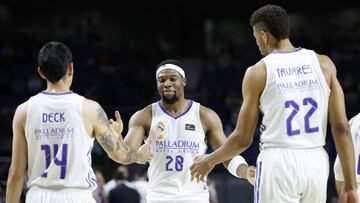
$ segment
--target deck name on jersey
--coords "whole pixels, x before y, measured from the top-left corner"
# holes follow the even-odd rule
[[[60,113],[43,113],[42,116],[42,120],[44,123],[49,122],[65,122],[64,114],[66,113],[62,112]]]

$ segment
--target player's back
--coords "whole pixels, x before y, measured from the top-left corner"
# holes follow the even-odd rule
[[[42,92],[32,97],[28,100],[28,104],[26,120],[25,133],[28,149],[28,187],[34,186],[58,189],[68,188],[87,189],[94,189],[97,185],[95,176],[91,167],[91,151],[94,139],[89,136],[85,130],[83,118],[83,97],[77,94],[72,92],[56,94],[52,93]]]
[[[274,52],[270,54],[262,59],[266,66],[267,75],[266,84],[260,99],[260,108],[263,114],[263,120],[261,128],[261,144],[263,148],[272,147],[309,148],[324,146],[325,142],[326,130],[327,126],[328,104],[330,91],[323,74],[315,51],[299,48],[295,51],[291,52]]]

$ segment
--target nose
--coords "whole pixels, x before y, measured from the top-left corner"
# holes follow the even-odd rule
[[[166,87],[172,86],[171,85],[171,81],[169,80],[165,80],[164,85]]]

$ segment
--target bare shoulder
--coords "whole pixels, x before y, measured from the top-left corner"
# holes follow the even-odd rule
[[[86,109],[95,109],[99,108],[100,104],[99,103],[95,101],[90,99],[84,98],[83,104]]]
[[[205,132],[206,132],[213,127],[218,127],[219,125],[223,125],[221,123],[221,120],[217,113],[213,110],[209,108],[202,105],[200,105],[199,113],[200,115],[200,119]]]
[[[322,69],[335,69],[335,66],[332,60],[326,55],[317,54],[317,57],[319,61],[320,65]]]
[[[146,125],[146,126],[151,124],[152,114],[152,107],[153,106],[149,105],[144,108],[140,110],[139,110],[132,115],[130,120],[130,124],[133,123],[141,124],[142,125]]]
[[[321,69],[328,84],[329,85],[330,85],[331,79],[334,76],[336,76],[336,67],[332,60],[326,55],[317,54],[317,56],[320,66]]]
[[[207,121],[215,117],[218,117],[218,114],[213,110],[209,108],[202,105],[200,105],[199,114],[200,112],[200,119],[203,121]]]
[[[267,78],[267,74],[266,67],[265,63],[261,60],[254,65],[249,67],[246,71],[244,77],[242,87],[243,92],[243,96],[248,93],[256,94],[256,95],[260,96],[265,87]]]
[[[266,67],[265,63],[261,60],[255,64],[254,65],[247,68],[246,72],[244,77],[248,77],[249,79],[254,80],[258,82],[262,80],[266,81]]]
[[[21,113],[25,113],[26,114],[28,103],[27,101],[17,106],[16,111],[16,112]]]
[[[83,105],[83,114],[88,118],[95,118],[95,115],[98,113],[96,112],[102,111],[100,112],[104,111],[100,104],[97,102],[93,100],[84,98]]]
[[[25,124],[26,117],[27,111],[28,102],[25,102],[23,103],[18,106],[17,107],[15,112],[14,119],[15,120],[24,124]]]
[[[101,124],[107,125],[108,121],[108,117],[105,111],[99,103],[93,100],[84,98],[83,105],[83,115],[85,119],[86,120],[91,122],[89,123],[97,123],[99,120]]]

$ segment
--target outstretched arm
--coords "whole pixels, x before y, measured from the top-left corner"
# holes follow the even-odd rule
[[[257,122],[259,111],[259,98],[263,89],[265,85],[266,77],[266,73],[265,64],[260,62],[254,66],[249,68],[246,72],[244,77],[242,89],[243,98],[244,100],[239,113],[237,124],[235,129],[228,138],[224,145],[223,145],[218,149],[203,160],[198,160],[192,165],[191,170],[192,177],[202,181],[206,175],[212,170],[215,165],[231,158],[247,149],[248,146],[252,143],[253,135]]]
[[[151,145],[151,141],[144,143],[139,149],[139,146],[130,145],[126,143],[125,142],[125,147],[129,148],[128,155],[126,156],[130,159],[126,159],[123,163],[123,164],[127,164],[135,162],[139,164],[144,164],[149,161],[150,161],[153,155],[150,151],[149,148],[150,143]],[[117,132],[121,132],[123,128],[122,121],[121,123],[120,115],[118,111],[115,112],[116,122],[113,121],[113,119],[110,119],[110,127],[116,131]],[[130,126],[133,126],[134,121],[133,120],[135,119],[131,119],[130,124]],[[133,127],[129,127],[131,132],[135,129]],[[139,145],[142,143],[142,139],[139,139]]]
[[[110,158],[119,163],[126,164],[137,162],[139,158],[139,155],[137,151],[131,148],[125,144],[123,139],[121,135],[122,129],[122,122],[118,113],[117,117],[117,122],[120,126],[120,129],[115,129],[111,127],[107,116],[105,112],[101,106],[97,102],[89,100],[85,100],[86,104],[85,110],[86,109],[85,113],[93,125],[93,134],[99,143],[106,152]]]
[[[25,132],[24,128],[26,119],[26,102],[17,108],[14,116],[13,123],[13,132],[12,155],[12,159],[7,182],[6,197],[6,202],[19,202],[26,174],[27,160],[27,145],[25,136]]]
[[[221,120],[217,114],[212,110],[208,108],[201,106],[200,109],[200,116],[203,128],[211,146],[213,150],[217,150],[222,145],[226,142],[226,137],[223,130],[223,126]],[[234,156],[231,160],[227,160],[223,162],[224,167],[233,175],[240,178],[248,178],[250,183],[252,183],[251,179],[252,177],[247,175],[250,174],[250,170],[254,170],[255,167],[249,167],[245,160],[240,156]],[[230,167],[228,166],[231,162]]]
[[[147,133],[146,129],[150,129],[151,119],[151,107],[149,106],[133,114],[129,122],[128,132],[127,133],[125,137],[125,143],[132,147],[132,148],[137,149],[141,146]]]

